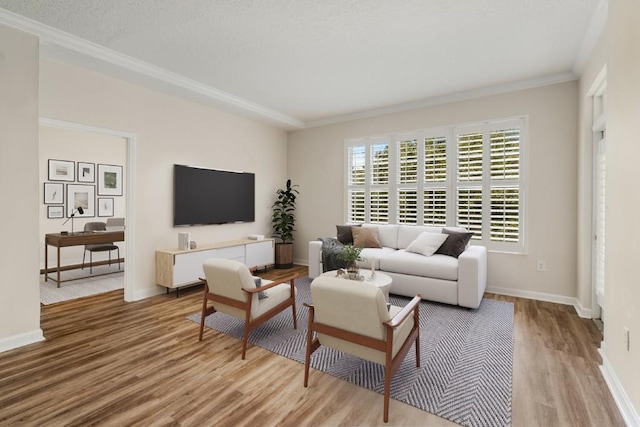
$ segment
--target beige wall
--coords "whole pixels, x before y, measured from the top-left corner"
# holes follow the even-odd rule
[[[270,235],[270,208],[277,189],[286,181],[286,132],[272,126],[179,99],[51,60],[40,60],[40,116],[136,134],[132,201],[134,209],[134,218],[127,217],[127,228],[135,226],[134,270],[128,265],[128,274],[133,275],[134,300],[163,291],[155,285],[155,249],[176,248],[178,231],[189,231],[192,239],[199,243],[238,239],[254,233]],[[256,219],[255,223],[201,226],[177,229],[172,226],[173,216],[173,163],[252,172],[256,174]]]
[[[38,197],[38,64],[38,38],[0,25],[0,192],[2,199],[0,214],[1,233],[3,241],[0,249],[0,352],[5,350],[41,340],[38,275],[38,218],[40,201]]]
[[[636,418],[640,412],[640,279],[638,273],[638,260],[640,256],[640,229],[637,224],[640,207],[640,192],[637,187],[640,175],[640,82],[640,2],[633,0],[609,1],[609,54],[607,68],[608,113],[607,118],[607,179],[606,243],[605,344],[605,354],[636,412]],[[624,326],[630,329],[630,351],[624,344]]]
[[[490,253],[488,286],[516,293],[535,292],[573,298],[576,294],[576,260],[577,146],[578,86],[576,81],[470,100],[366,119],[290,132],[288,144],[289,177],[301,187],[294,258],[300,261],[307,261],[307,242],[319,237],[335,235],[335,225],[345,222],[344,191],[344,139],[400,131],[510,117],[524,114],[529,116],[528,167],[529,178],[527,218],[528,253],[524,255]],[[548,272],[536,272],[536,260],[546,260]]]
[[[56,182],[64,184],[65,208],[67,195],[66,184],[81,184],[94,186],[96,195],[95,218],[74,218],[73,225],[75,232],[83,229],[85,223],[95,221],[105,222],[107,218],[98,217],[97,198],[112,198],[114,203],[114,217],[125,217],[126,185],[121,196],[98,196],[97,191],[97,178],[93,183],[85,182],[78,182],[78,174],[77,162],[84,162],[93,163],[96,175],[98,163],[123,166],[123,183],[126,183],[126,140],[120,137],[72,129],[64,129],[47,126],[39,126],[39,143],[40,201],[44,198],[44,182],[55,182],[48,180],[48,160],[52,159],[72,161],[76,162],[76,182]],[[47,205],[40,203],[40,266],[44,268],[44,234],[49,233],[57,233],[62,230],[71,231],[71,221],[63,225],[68,218],[56,219],[48,219],[47,214]],[[83,256],[83,246],[66,247],[61,250],[61,265],[81,263]],[[55,248],[50,248],[48,255],[49,259],[49,266],[54,266],[56,261],[56,252]],[[121,257],[126,256],[124,242],[118,242]],[[95,254],[93,259],[107,259],[107,253],[102,254]]]

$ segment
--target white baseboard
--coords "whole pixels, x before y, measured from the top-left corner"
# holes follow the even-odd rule
[[[591,318],[592,316],[591,310],[585,308],[580,305],[577,298],[553,294],[543,293],[533,291],[521,290],[506,288],[492,287],[490,286],[486,288],[487,292],[498,294],[524,298],[573,306],[579,316],[583,318]]]
[[[601,372],[619,410],[624,420],[628,427],[640,427],[640,416],[622,386],[606,355],[605,347],[603,342],[601,349],[598,350],[602,358],[603,363],[600,367]]]
[[[156,286],[156,288],[152,288],[146,289],[139,291],[135,291],[133,294],[133,299],[127,302],[139,301],[151,297],[166,293],[165,287]]]
[[[308,259],[294,259],[294,264],[299,265],[303,265],[307,266],[308,264]]]
[[[37,342],[43,341],[45,340],[42,329],[37,329],[37,330],[0,339],[0,353],[6,351],[31,344]]]

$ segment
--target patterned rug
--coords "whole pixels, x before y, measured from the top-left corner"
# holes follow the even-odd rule
[[[88,268],[65,271],[61,272],[61,280],[65,280],[74,279],[74,280],[61,283],[59,289],[54,281],[50,280],[45,282],[44,278],[44,274],[40,274],[40,300],[41,304],[46,305],[57,303],[83,297],[102,293],[124,288],[124,264],[121,265],[121,269],[119,272],[117,263],[110,265],[93,266],[93,276],[89,276],[89,272]],[[55,272],[48,276],[55,277]],[[112,273],[112,274],[99,275],[97,274]]]
[[[424,301],[420,305],[420,330],[421,368],[415,367],[415,350],[410,351],[394,377],[391,386],[391,397],[464,426],[510,426],[511,419],[513,347],[513,304],[484,298],[477,310]],[[310,279],[305,277],[295,281],[298,292],[296,303],[298,314],[298,330],[293,329],[291,310],[286,310],[251,333],[248,342],[304,364],[306,345],[306,328],[308,320],[308,310],[302,302],[311,302]],[[325,347],[321,347],[312,355],[311,366],[331,375],[382,394],[384,389],[384,367]],[[206,326],[240,339],[243,334],[243,321],[220,313],[214,313],[205,320]],[[409,303],[409,298],[391,295],[390,302],[398,307]],[[200,313],[188,316],[188,320],[200,323]]]

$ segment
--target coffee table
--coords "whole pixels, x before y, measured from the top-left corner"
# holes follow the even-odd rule
[[[369,284],[377,287],[382,290],[384,295],[387,302],[389,301],[389,293],[390,287],[392,283],[392,278],[388,275],[382,272],[376,271],[373,279],[371,276],[371,271],[367,269],[360,269],[358,274],[364,277],[363,283]],[[337,273],[337,270],[332,270],[324,273],[320,276],[331,277],[336,277]],[[346,280],[351,280],[349,279],[343,279]]]

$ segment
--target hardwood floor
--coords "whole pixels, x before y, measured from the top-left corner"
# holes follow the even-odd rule
[[[303,388],[303,365],[254,346],[249,346],[246,361],[240,359],[241,345],[239,340],[208,329],[202,342],[198,342],[198,324],[186,320],[186,316],[201,310],[202,286],[182,290],[179,297],[164,295],[126,304],[120,291],[42,307],[42,326],[46,341],[0,354],[0,425],[54,426],[61,425],[154,425],[173,426],[244,425],[382,425],[382,396],[317,371],[310,372],[310,388]],[[599,371],[600,358],[597,352],[602,337],[592,321],[579,318],[572,307],[497,295],[485,295],[490,298],[515,302],[515,341],[512,420],[514,426],[624,426],[623,421]],[[456,424],[391,399],[389,425],[410,425],[447,426]],[[269,270],[263,277],[276,278],[292,270]],[[293,267],[305,276],[307,267]]]

